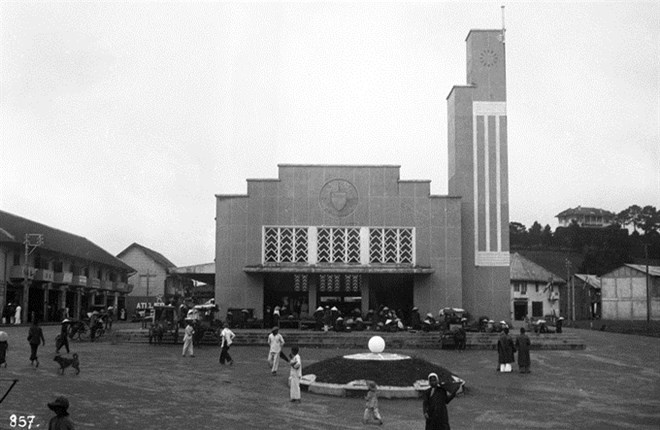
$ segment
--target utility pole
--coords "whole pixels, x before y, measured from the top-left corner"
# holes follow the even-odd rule
[[[651,320],[651,309],[652,311],[651,304],[650,290],[649,281],[649,267],[648,248],[648,244],[644,244],[645,253],[646,273],[646,288],[647,310],[647,324],[650,324]]]
[[[146,278],[146,296],[149,297],[149,290],[150,282],[150,278],[154,277],[158,277],[157,276],[156,274],[150,274],[149,270],[147,270],[146,275],[139,275],[141,279],[142,278]]]
[[[566,309],[568,314],[572,308],[573,303],[574,299],[574,295],[571,294],[571,290],[569,282],[570,274],[570,269],[572,265],[571,261],[567,258],[565,260],[566,273],[566,277],[567,297],[568,305]],[[574,322],[574,312],[573,315],[572,321]]]
[[[22,321],[27,322],[27,317],[29,313],[28,309],[29,305],[29,294],[28,271],[28,257],[35,249],[43,244],[43,234],[36,234],[26,233],[24,241],[25,249],[24,255],[23,280],[23,295],[21,315],[19,315]],[[23,319],[23,315],[25,315],[26,319]]]

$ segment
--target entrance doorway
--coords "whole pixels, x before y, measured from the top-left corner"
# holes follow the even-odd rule
[[[284,318],[291,314],[295,318],[299,318],[301,314],[309,314],[308,291],[308,282],[295,277],[297,276],[293,274],[267,274],[264,279],[264,317],[268,321],[267,312],[271,314],[276,306],[280,306],[280,317]]]
[[[414,304],[414,296],[413,292],[414,284],[414,280],[412,275],[390,274],[392,275],[371,275],[369,278],[369,308],[377,311],[380,306],[386,306],[391,309],[395,310],[397,314],[401,313],[406,322]]]
[[[514,302],[514,320],[518,320],[519,321],[523,320],[527,317],[528,313],[528,305],[527,301],[518,300]]]

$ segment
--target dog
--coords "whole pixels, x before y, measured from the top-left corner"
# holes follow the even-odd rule
[[[64,371],[67,367],[71,367],[76,370],[76,374],[77,376],[80,372],[78,353],[74,353],[72,358],[63,357],[59,355],[54,356],[54,361],[58,362],[60,367],[60,374],[63,375]]]

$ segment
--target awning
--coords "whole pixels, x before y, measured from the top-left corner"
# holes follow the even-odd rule
[[[397,274],[428,275],[434,273],[436,269],[429,267],[402,265],[378,265],[370,266],[360,265],[325,264],[321,265],[264,265],[244,266],[243,271],[247,273],[278,273],[285,274],[289,273],[298,274],[300,273],[315,274]]]

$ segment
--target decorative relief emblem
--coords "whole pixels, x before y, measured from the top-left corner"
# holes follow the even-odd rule
[[[354,211],[357,206],[358,200],[358,195],[357,190],[353,184],[343,179],[333,179],[326,183],[320,191],[319,200],[321,207],[328,213],[337,217],[344,217],[349,215]]]
[[[483,51],[482,51],[479,56],[479,60],[482,66],[489,67],[489,68],[495,65],[498,61],[498,55],[491,49],[487,49]]]

